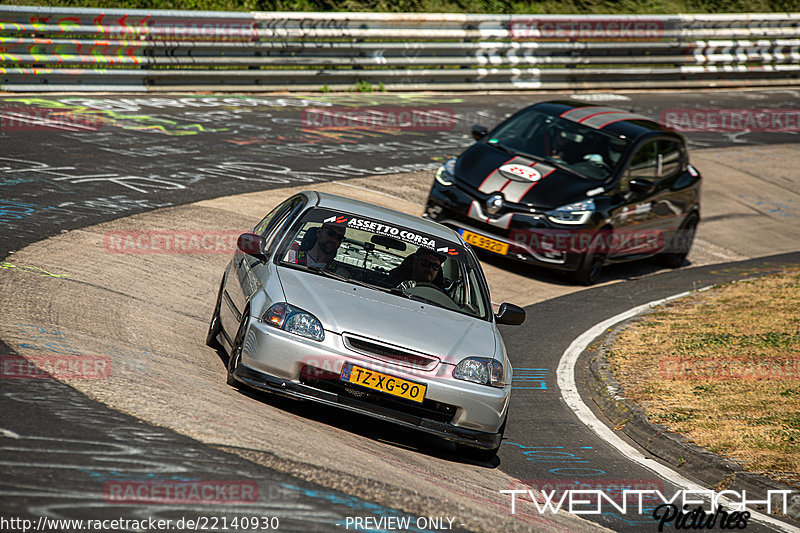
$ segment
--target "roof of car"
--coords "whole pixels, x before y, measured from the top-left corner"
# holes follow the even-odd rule
[[[568,100],[544,102],[533,106],[545,112],[574,122],[619,136],[623,136],[634,139],[653,132],[670,132],[653,119],[628,110]]]
[[[363,216],[367,218],[375,219],[391,225],[403,226],[426,233],[433,237],[442,238],[454,242],[459,242],[459,237],[455,231],[438,223],[417,216],[411,215],[358,200],[333,194],[316,191],[305,191],[304,193],[313,199],[316,195],[317,201],[317,206],[325,208]]]

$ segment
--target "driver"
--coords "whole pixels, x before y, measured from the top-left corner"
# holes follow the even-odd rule
[[[546,139],[546,155],[550,158],[566,162],[569,155],[569,142],[566,131],[557,125],[553,125],[548,132],[548,136]]]
[[[405,258],[401,264],[389,272],[389,281],[392,286],[397,286],[402,282],[413,281],[415,286],[416,283],[423,283],[432,284],[441,288],[443,287],[443,279],[441,267],[444,261],[443,257],[431,250],[423,248],[419,248],[416,252]]]
[[[334,261],[337,252],[345,237],[345,228],[331,224],[325,223],[316,231],[316,237],[313,244],[310,249],[304,250],[302,244],[293,243],[288,253],[287,260],[294,263],[336,272],[344,275],[348,272]]]

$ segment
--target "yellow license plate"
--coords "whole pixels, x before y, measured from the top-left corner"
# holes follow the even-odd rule
[[[344,363],[340,378],[341,380],[375,390],[416,402],[422,402],[426,391],[426,386],[372,370],[368,370],[350,363]]]
[[[465,241],[474,246],[491,251],[495,253],[503,255],[507,254],[509,247],[507,243],[480,235],[466,230],[461,230],[460,232],[464,240]]]

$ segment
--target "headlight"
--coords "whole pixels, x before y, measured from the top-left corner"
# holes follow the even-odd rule
[[[454,182],[454,169],[456,161],[455,157],[446,161],[436,172],[435,177],[436,181],[445,186],[451,186]]]
[[[503,379],[503,368],[502,363],[494,359],[486,358],[471,357],[463,360],[457,364],[453,372],[453,377],[457,379],[464,380],[486,385],[490,385],[500,387],[504,386]]]
[[[588,221],[595,209],[595,204],[592,198],[560,207],[552,211],[546,213],[548,219],[558,224],[581,225]]]
[[[277,328],[282,329],[290,333],[318,341],[324,340],[324,330],[318,319],[311,314],[286,303],[276,303],[270,307],[263,317],[263,321]]]

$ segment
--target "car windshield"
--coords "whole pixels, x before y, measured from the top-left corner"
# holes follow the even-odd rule
[[[550,162],[588,179],[603,181],[615,171],[629,145],[629,141],[569,120],[532,109],[515,116],[500,125],[486,136],[486,142],[513,153],[531,156],[537,159]]]
[[[308,270],[316,275],[328,276],[344,282],[365,286],[482,319],[488,319],[491,308],[480,268],[473,255],[458,244],[435,237],[414,229],[346,213],[324,209],[311,209],[294,226],[291,240],[285,241],[279,255],[281,265]]]

